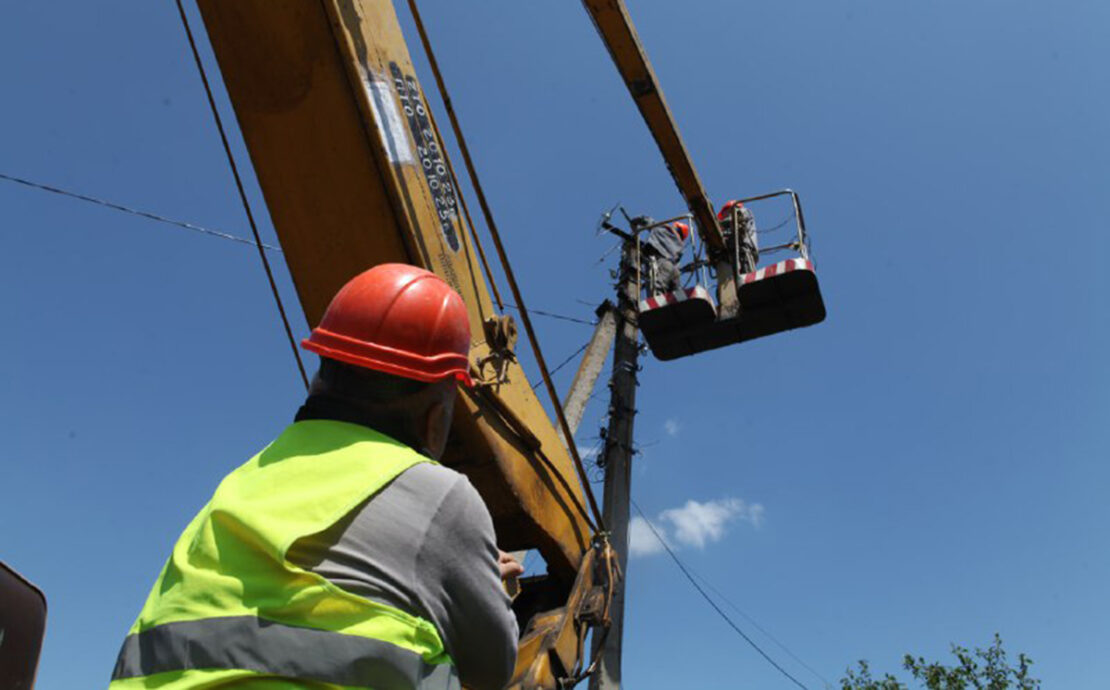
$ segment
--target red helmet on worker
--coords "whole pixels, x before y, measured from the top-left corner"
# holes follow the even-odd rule
[[[405,378],[434,383],[454,377],[468,387],[473,385],[469,372],[470,329],[467,309],[462,297],[435,273],[413,266],[402,264],[382,264],[363,272],[344,285],[331,301],[320,323],[302,343],[304,348],[323,357]]]
[[[721,208],[717,216],[719,221],[723,221],[732,211],[734,207],[742,208],[744,207],[743,203],[737,200],[730,200]]]
[[[675,222],[670,225],[674,229],[678,232],[683,240],[684,241],[688,239],[690,234],[690,228],[687,224],[680,222]]]

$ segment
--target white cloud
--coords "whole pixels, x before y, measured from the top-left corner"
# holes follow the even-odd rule
[[[747,522],[757,529],[763,524],[765,511],[763,504],[749,503],[737,498],[730,497],[704,502],[689,500],[681,507],[665,510],[651,523],[672,548],[681,547],[704,549],[707,545],[722,540],[726,534],[730,523],[737,521]],[[645,519],[637,516],[630,521],[629,550],[631,556],[653,555],[662,551],[663,547]]]
[[[667,434],[672,437],[677,437],[681,429],[681,424],[676,418],[669,418],[664,423],[664,429]]]
[[[739,510],[743,508],[742,502],[737,499],[724,499],[724,500],[701,503],[690,499],[683,507],[664,511],[660,516],[661,520],[669,522],[673,525],[675,537],[679,543],[701,549],[705,547],[706,543],[718,541],[724,536],[726,523],[733,519]]]
[[[629,522],[629,555],[633,557],[652,555],[663,551],[663,546],[656,534],[652,532],[651,527],[645,519],[635,515]],[[657,525],[656,530],[663,532]]]

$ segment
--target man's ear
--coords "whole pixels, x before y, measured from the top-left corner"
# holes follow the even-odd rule
[[[434,460],[440,460],[446,446],[451,426],[456,392],[453,380],[440,394],[435,396],[426,410],[423,422],[425,449]]]

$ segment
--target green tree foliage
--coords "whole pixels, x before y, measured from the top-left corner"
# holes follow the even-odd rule
[[[949,666],[936,662],[928,662],[922,657],[915,657],[907,654],[903,660],[903,668],[909,672],[922,690],[1041,690],[1041,681],[1030,676],[1031,659],[1024,654],[1019,654],[1016,665],[1010,665],[1000,637],[996,632],[993,644],[985,649],[977,648],[972,652],[958,645],[952,645],[952,653],[956,658],[957,664]],[[909,687],[888,673],[881,678],[874,678],[867,661],[860,661],[856,669],[849,668],[840,682],[842,690],[909,690]]]

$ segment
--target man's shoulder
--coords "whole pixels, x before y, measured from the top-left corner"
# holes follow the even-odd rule
[[[483,501],[466,476],[457,471],[435,463],[423,462],[410,467],[398,476],[386,490],[406,497],[421,504],[423,511],[438,512],[445,509],[456,511],[470,511],[477,505],[484,505]]]
[[[449,491],[455,487],[459,482],[469,483],[465,476],[454,470],[439,464],[431,462],[419,462],[398,475],[397,481],[412,485],[419,485],[427,489]]]
[[[478,525],[490,521],[488,510],[482,498],[466,476],[459,472],[437,464],[426,462],[413,466],[400,475],[390,488],[407,498],[406,503],[414,503],[419,506],[418,510],[428,521],[441,522],[471,522],[479,519]]]
[[[427,538],[429,530],[440,529],[440,523],[455,524],[467,510],[459,505],[470,506],[472,500],[482,501],[465,476],[451,469],[429,462],[420,462],[405,470],[346,517],[325,542],[333,543],[343,541],[352,545],[347,551],[364,555],[373,554],[372,560],[383,560],[382,552],[397,555],[403,553],[415,554]]]

